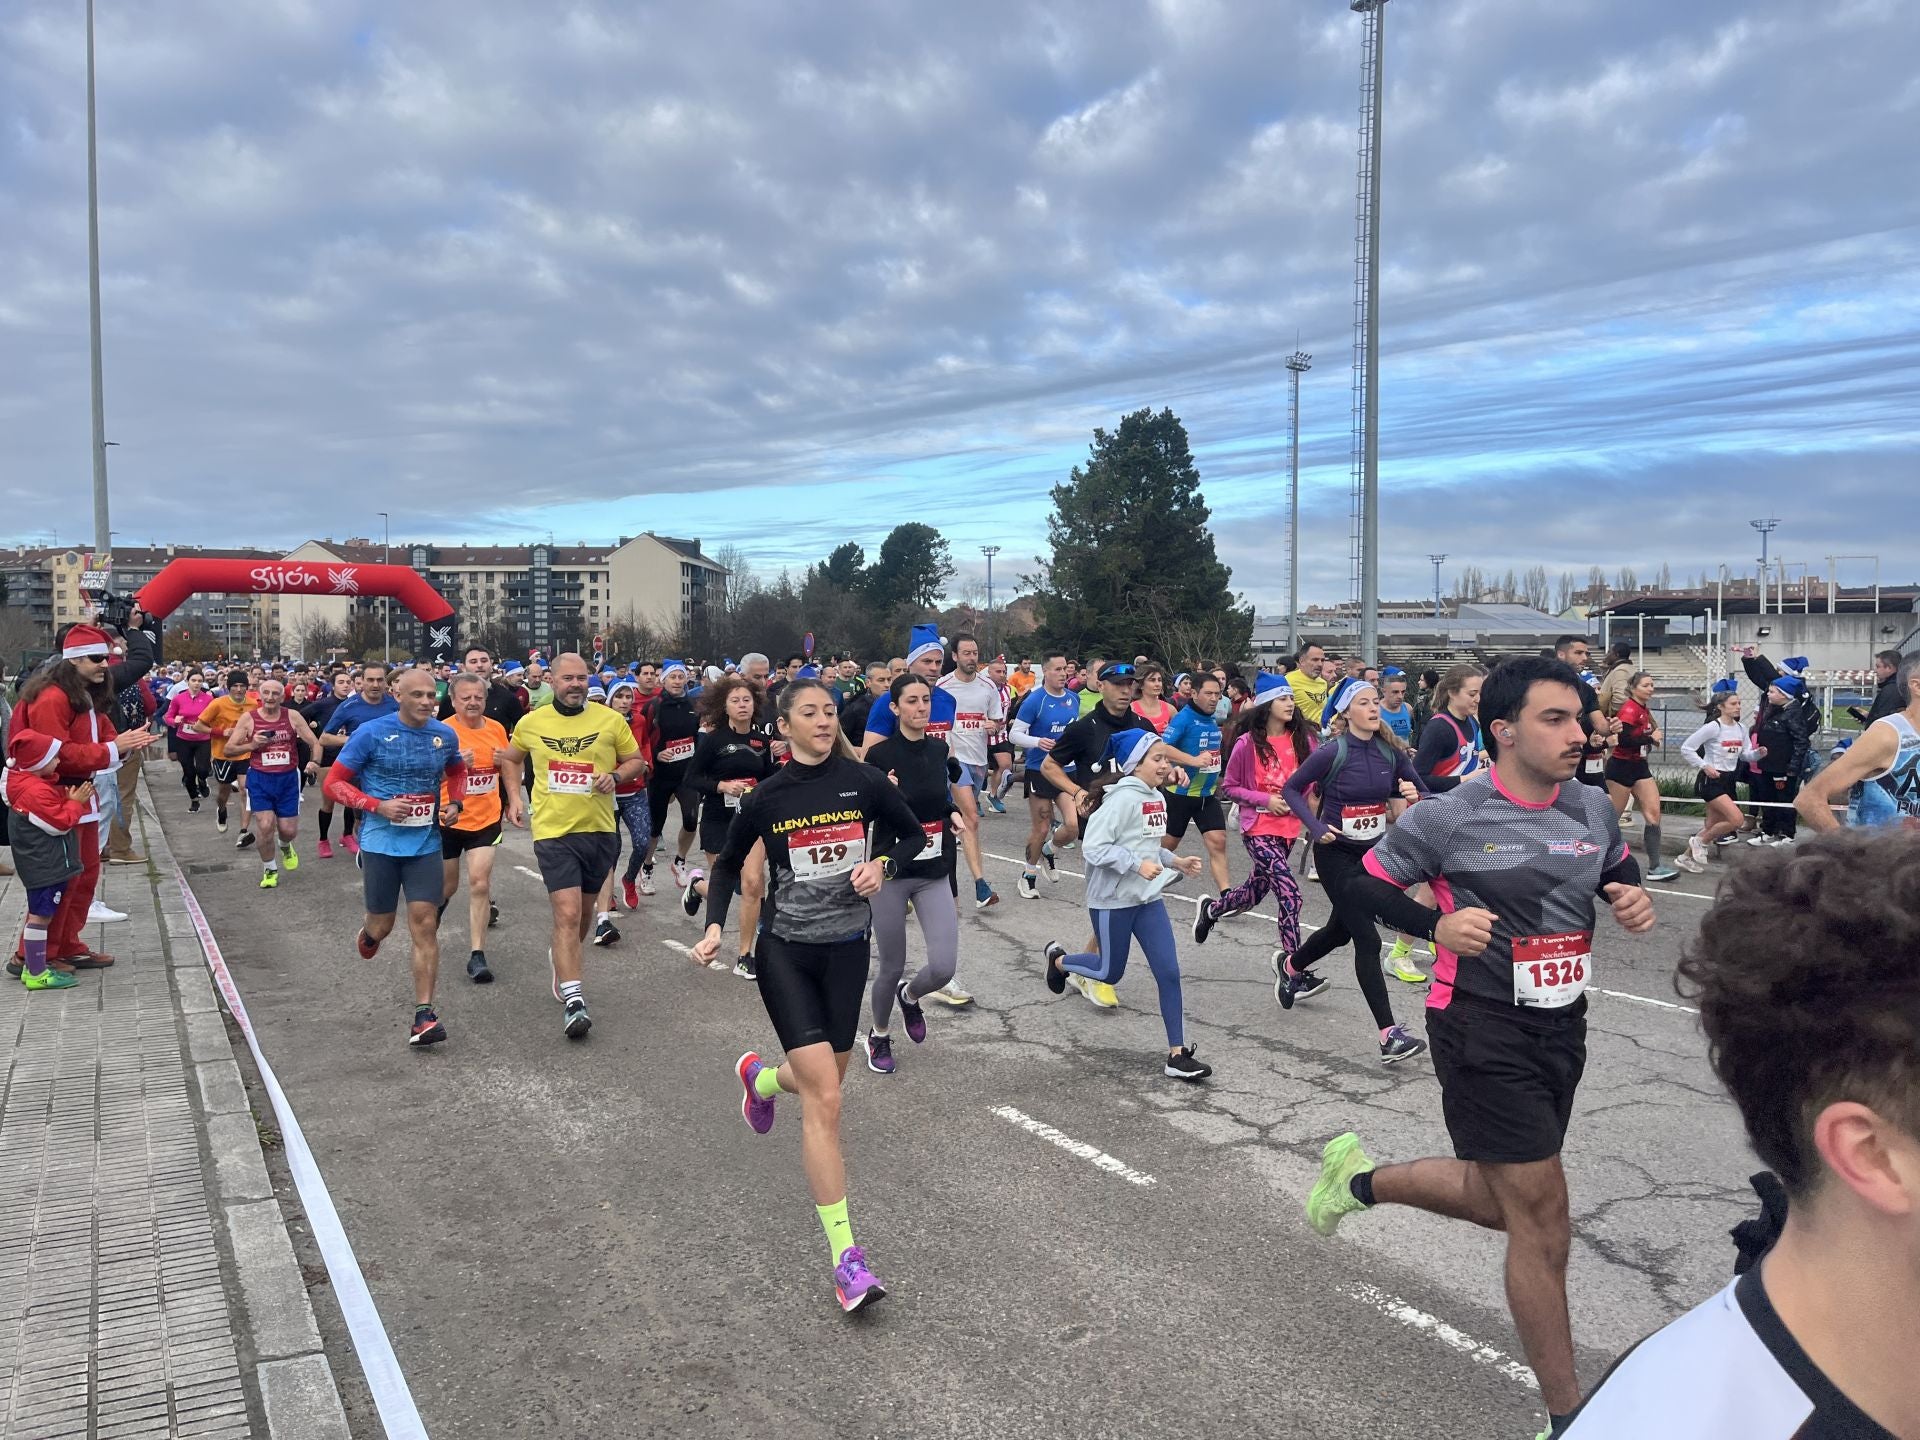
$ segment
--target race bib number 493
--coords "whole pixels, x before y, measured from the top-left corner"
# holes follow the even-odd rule
[[[866,834],[864,826],[858,820],[812,826],[793,832],[787,837],[790,868],[798,881],[825,881],[849,873],[866,859]]]
[[[1387,806],[1382,804],[1348,805],[1341,807],[1341,832],[1346,838],[1363,841],[1377,840],[1385,833],[1387,820]]]
[[[1562,1008],[1580,997],[1589,986],[1592,977],[1591,932],[1574,932],[1539,936],[1516,937],[1512,943],[1515,1005],[1537,1008]]]

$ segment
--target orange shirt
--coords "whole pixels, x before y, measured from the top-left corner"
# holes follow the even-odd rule
[[[211,743],[210,756],[213,761],[226,761],[225,736],[231,733],[240,716],[257,708],[257,697],[250,694],[244,703],[234,701],[228,694],[223,692],[210,702],[202,713],[199,723],[202,728],[214,733]]]
[[[495,720],[484,718],[478,728],[470,728],[456,715],[443,722],[452,728],[460,743],[467,767],[465,800],[458,822],[450,828],[466,832],[476,832],[498,823],[502,817],[501,778],[496,753],[509,747],[509,739],[504,728]],[[449,803],[447,788],[442,784],[441,805]]]
[[[1007,680],[1015,705],[1039,682],[1040,677],[1038,672],[1023,673],[1017,669],[1009,670]]]

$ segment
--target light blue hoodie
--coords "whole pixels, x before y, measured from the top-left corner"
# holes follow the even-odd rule
[[[1086,821],[1081,850],[1087,864],[1086,903],[1090,909],[1115,909],[1139,906],[1157,898],[1166,887],[1183,877],[1169,862],[1175,857],[1162,849],[1161,841],[1166,833],[1166,797],[1135,776],[1126,775],[1107,789],[1099,807]],[[1153,880],[1143,879],[1137,870],[1141,862],[1151,859],[1163,867]]]

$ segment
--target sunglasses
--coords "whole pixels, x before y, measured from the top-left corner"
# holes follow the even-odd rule
[[[1102,682],[1129,681],[1137,678],[1135,666],[1128,664],[1114,664],[1105,668],[1101,675]]]

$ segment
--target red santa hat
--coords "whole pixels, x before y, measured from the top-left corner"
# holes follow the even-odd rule
[[[69,660],[81,658],[107,658],[111,652],[110,640],[105,632],[95,626],[79,624],[68,630],[62,643],[62,658]]]
[[[57,739],[34,731],[23,726],[16,726],[8,742],[7,751],[7,766],[26,772],[36,772],[50,765],[56,758],[62,743]]]

